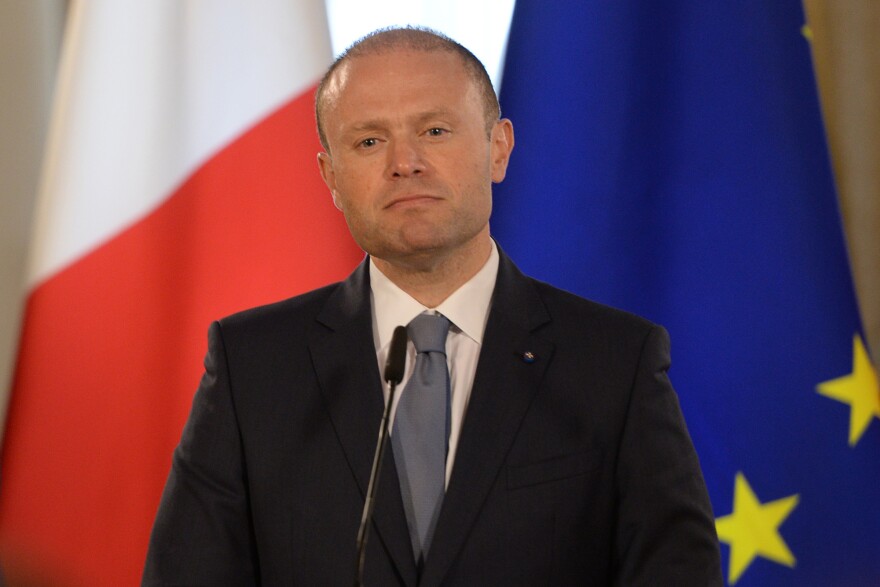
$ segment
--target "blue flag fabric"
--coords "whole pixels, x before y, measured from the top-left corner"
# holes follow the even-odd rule
[[[700,458],[717,519],[726,581],[738,585],[880,585],[880,404],[876,375],[865,356],[826,146],[801,3],[795,0],[729,2],[518,0],[514,13],[501,91],[502,110],[515,123],[516,145],[506,181],[496,187],[492,234],[527,273],[590,298],[638,313],[669,328],[673,344],[672,377]]]

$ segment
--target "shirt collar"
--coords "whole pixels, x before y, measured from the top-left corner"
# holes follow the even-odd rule
[[[397,286],[380,271],[371,257],[369,266],[374,321],[376,327],[374,331],[376,348],[381,349],[390,342],[395,326],[406,325],[417,315],[427,310],[433,310],[447,317],[457,329],[477,343],[481,345],[498,271],[499,257],[497,246],[493,241],[489,259],[477,273],[435,308],[427,308]]]

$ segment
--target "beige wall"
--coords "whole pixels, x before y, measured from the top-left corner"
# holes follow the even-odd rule
[[[880,33],[880,3],[876,0],[804,0],[812,39],[813,56],[819,84],[823,110],[853,270],[863,322],[875,365],[880,364]]]
[[[6,403],[18,339],[24,283],[24,271],[32,209],[38,182],[66,5],[66,0],[1,0],[0,5],[0,431],[5,417]]]

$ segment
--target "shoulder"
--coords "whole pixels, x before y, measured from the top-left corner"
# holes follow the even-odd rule
[[[594,301],[528,277],[547,316],[546,322],[535,331],[536,335],[553,343],[556,349],[557,367],[567,366],[580,371],[587,370],[596,378],[605,377],[610,373],[619,375],[621,384],[630,381],[633,374],[646,365],[652,370],[661,370],[669,367],[671,357],[669,336],[663,327],[634,313]]]
[[[589,299],[532,278],[528,278],[544,305],[555,328],[568,332],[591,333],[591,338],[599,337],[603,339],[618,339],[622,337],[643,340],[653,333],[665,336],[665,329],[645,318],[624,310]]]
[[[280,336],[288,337],[305,332],[315,323],[317,317],[325,306],[328,299],[341,287],[341,282],[328,285],[287,299],[241,311],[219,319],[216,323],[226,341],[234,340],[239,344],[245,344],[249,341],[261,341],[262,344]]]
[[[225,327],[235,327],[253,324],[269,323],[279,320],[295,319],[300,316],[313,316],[319,312],[328,299],[340,286],[342,282],[338,282],[279,301],[258,306],[234,313],[219,320]]]
[[[527,320],[530,328],[560,342],[567,342],[572,339],[595,345],[623,340],[645,340],[653,332],[658,331],[666,335],[662,328],[648,320],[633,313],[591,300],[524,274],[500,249],[501,257],[495,294],[493,301],[493,310],[506,314],[511,321]]]

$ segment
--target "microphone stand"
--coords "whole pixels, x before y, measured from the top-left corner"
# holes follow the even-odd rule
[[[390,387],[388,400],[384,408],[379,430],[377,444],[375,452],[360,525],[357,537],[357,569],[354,587],[363,587],[363,576],[367,542],[373,515],[378,484],[379,473],[382,467],[389,429],[390,412],[394,399],[396,388],[403,378],[406,352],[407,335],[405,326],[397,326],[392,337],[384,372],[384,379],[388,382]]]

